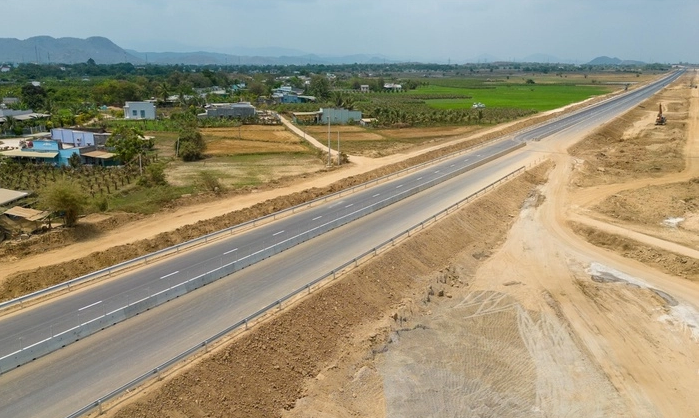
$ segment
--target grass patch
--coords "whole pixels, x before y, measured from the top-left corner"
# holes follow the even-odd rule
[[[180,197],[193,191],[193,186],[188,186],[180,187],[165,185],[167,186],[147,187],[143,188],[139,187],[132,189],[127,193],[121,194],[115,194],[108,197],[108,206],[110,210],[136,213],[149,214],[155,213],[162,209],[164,205]]]

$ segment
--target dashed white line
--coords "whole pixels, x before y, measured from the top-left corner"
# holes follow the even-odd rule
[[[78,309],[78,311],[81,311],[89,308],[99,304],[103,302],[100,299],[100,301],[93,303],[84,307]]]
[[[422,179],[424,177],[420,177],[416,179],[418,180],[418,181]]]
[[[313,217],[312,221],[318,220],[318,219],[322,218],[322,216],[318,216],[314,218]]]
[[[345,208],[349,208],[349,207],[353,206],[353,204],[349,204],[345,206]]]
[[[396,189],[400,188],[404,185],[401,184],[401,185],[396,186]]]
[[[161,277],[160,279],[163,279],[169,277],[178,273],[179,273],[179,271],[175,271],[173,272],[168,274]],[[226,254],[225,252],[224,254]]]
[[[273,236],[279,235],[280,234],[284,232],[284,230],[283,230],[281,231],[280,231],[276,233],[273,234]]]
[[[376,197],[380,196],[380,193],[378,193],[374,195],[371,197]]]
[[[438,170],[433,173],[438,173],[441,171]]]
[[[226,255],[229,254],[238,250],[238,248],[234,248],[234,249],[227,251],[222,254]]]
[[[450,167],[454,167],[455,164],[451,164]]]

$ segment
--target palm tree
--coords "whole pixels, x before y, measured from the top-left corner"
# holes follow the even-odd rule
[[[168,83],[166,82],[162,82],[157,85],[155,89],[156,97],[162,102],[160,103],[165,103],[170,95],[170,87]]]
[[[7,133],[8,132],[13,132],[14,128],[16,124],[16,119],[12,116],[4,116],[5,120],[2,126],[3,130]]]

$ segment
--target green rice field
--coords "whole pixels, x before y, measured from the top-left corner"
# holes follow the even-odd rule
[[[504,83],[495,85],[475,85],[471,87],[425,86],[416,89],[414,94],[444,94],[467,95],[472,97],[468,99],[436,99],[426,100],[427,105],[436,109],[461,109],[470,108],[474,102],[482,103],[487,107],[496,107],[530,109],[538,111],[546,111],[584,100],[594,96],[605,94],[620,87],[581,85],[543,84],[517,84]]]

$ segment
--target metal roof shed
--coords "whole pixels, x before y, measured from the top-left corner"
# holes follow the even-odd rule
[[[26,192],[17,191],[8,189],[0,188],[0,206],[20,199],[28,195],[28,193]]]

